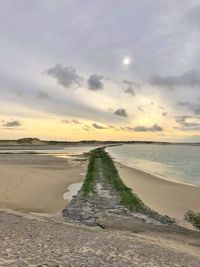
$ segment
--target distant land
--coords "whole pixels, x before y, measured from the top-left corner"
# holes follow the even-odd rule
[[[133,141],[135,140],[129,141],[113,141],[109,140],[105,141],[94,140],[90,140],[70,141],[65,141],[45,140],[41,140],[37,138],[33,138],[29,137],[27,138],[23,138],[15,140],[0,140],[0,146],[20,145],[67,145],[99,145],[104,144],[102,145],[109,144],[114,144],[112,145],[119,144],[152,144],[171,145],[189,145],[200,146],[200,142],[192,143],[175,143],[169,142],[149,141]]]

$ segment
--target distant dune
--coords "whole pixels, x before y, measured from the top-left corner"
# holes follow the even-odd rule
[[[170,145],[195,145],[199,146],[200,144],[200,143],[172,143],[168,142],[148,141],[137,141],[133,140],[129,141],[122,141],[124,140],[119,141],[107,140],[108,141],[92,140],[70,141],[65,141],[45,140],[41,140],[37,138],[33,138],[29,137],[27,138],[23,138],[16,140],[0,140],[0,146],[4,146],[21,145],[92,145],[90,144],[95,145],[104,145],[127,144],[151,144]]]

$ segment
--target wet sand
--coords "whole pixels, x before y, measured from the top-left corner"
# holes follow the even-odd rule
[[[46,213],[55,214],[60,212],[65,206],[68,200],[64,200],[63,196],[70,184],[81,182],[84,178],[84,173],[86,172],[87,162],[85,161],[76,161],[74,158],[70,159],[59,158],[47,155],[33,155],[29,154],[15,155],[12,154],[8,155],[0,155],[0,207],[3,208],[18,210],[27,212]]]
[[[184,220],[184,214],[189,210],[200,211],[200,187],[178,183],[171,181],[169,181],[129,167],[117,162],[114,162],[117,168],[120,176],[126,185],[132,189],[143,201],[146,205],[163,215],[167,215],[175,218],[178,220]]]

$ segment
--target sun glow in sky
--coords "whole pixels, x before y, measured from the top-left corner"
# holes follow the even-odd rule
[[[123,64],[125,65],[129,65],[130,63],[130,58],[129,57],[125,57],[123,60]]]
[[[100,1],[84,0],[69,1],[23,0],[16,1],[9,0],[0,2],[0,89],[1,93],[0,106],[0,139],[13,139],[25,137],[37,137],[42,139],[71,140],[95,139],[102,140],[129,140],[200,141],[200,74],[199,61],[200,49],[198,45],[200,38],[199,33],[200,19],[200,5],[198,0],[186,1],[160,1],[153,0],[141,2],[137,1],[104,0]]]

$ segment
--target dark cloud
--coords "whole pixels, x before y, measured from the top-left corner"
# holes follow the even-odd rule
[[[200,72],[199,72],[195,70],[191,70],[180,75],[170,76],[165,76],[155,75],[151,77],[150,82],[150,83],[154,85],[171,87],[178,86],[189,86],[191,87],[200,86]]]
[[[83,80],[83,78],[76,73],[76,69],[75,69],[72,67],[64,67],[59,63],[52,68],[48,69],[45,73],[50,76],[56,79],[58,83],[62,85],[66,88],[68,88],[74,86],[80,86]]]
[[[126,110],[124,108],[121,108],[117,109],[114,113],[115,115],[123,117],[127,117],[128,116]]]
[[[124,127],[120,127],[121,130],[126,131],[134,131],[134,127],[130,127],[126,126]]]
[[[93,123],[92,126],[97,129],[107,129],[107,127],[105,127],[96,123]]]
[[[5,127],[12,127],[10,128],[15,127],[20,127],[22,124],[17,120],[12,120],[14,121],[10,121],[3,123],[4,128]]]
[[[125,93],[135,96],[135,93],[133,88],[132,87],[128,87],[124,92]]]
[[[70,124],[72,122],[69,120],[65,119],[61,121],[63,122],[61,123],[65,123]]]
[[[142,132],[158,132],[163,131],[163,128],[160,126],[156,124],[152,125],[154,126],[148,127],[142,126],[130,127],[126,126],[124,127],[120,127],[121,130],[124,131]]]
[[[82,128],[83,130],[88,131],[92,128],[88,125],[84,125]]]
[[[49,99],[50,98],[49,94],[41,90],[40,89],[37,93],[37,97],[43,99]]]
[[[132,129],[136,132],[156,132],[163,131],[163,128],[160,126],[156,124],[154,124],[154,125],[150,127],[140,126],[135,127]]]
[[[68,120],[69,119],[65,119],[61,121],[64,123],[71,124],[83,124],[81,122],[76,119]]]
[[[108,128],[116,130],[118,129],[116,127],[112,125],[108,125]]]
[[[145,112],[142,107],[138,107],[138,110],[144,113],[145,113]]]
[[[98,75],[94,75],[96,74],[92,75],[91,75],[88,80],[88,88],[91,90],[99,90],[103,89],[104,85],[102,81],[102,79],[105,77]]]
[[[193,112],[194,114],[199,115],[200,113],[200,104],[193,103],[187,102],[178,102],[178,105],[184,107],[185,107]]]
[[[196,116],[190,116],[184,115],[186,116],[178,116],[175,118],[177,123],[181,125],[182,127],[191,128],[193,128],[190,130],[195,130],[195,128],[199,129],[200,127],[200,117]]]
[[[135,82],[127,80],[124,79],[122,82],[123,84],[128,86],[131,87],[129,86],[140,87],[141,86],[141,82],[137,82],[133,81]]]
[[[71,122],[74,124],[81,124],[81,122],[76,119],[72,119]]]
[[[123,84],[125,85],[126,89],[125,88],[124,93],[130,94],[130,95],[134,96],[136,95],[135,90],[134,88],[141,87],[141,84],[127,80],[123,80]]]
[[[166,117],[164,116],[167,116],[167,112],[163,112],[162,115],[162,116]]]
[[[129,86],[133,85],[133,83],[132,82],[127,80],[123,80],[123,83]]]

